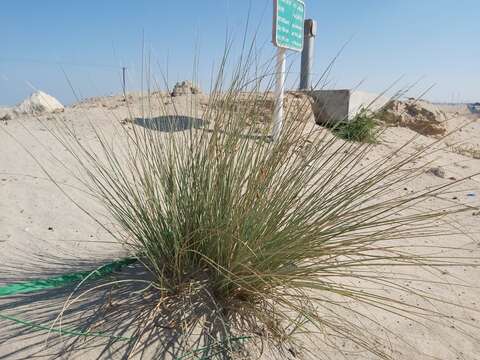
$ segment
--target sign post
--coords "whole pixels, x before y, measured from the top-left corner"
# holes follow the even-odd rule
[[[274,0],[273,40],[274,44],[277,48],[276,82],[275,93],[275,104],[272,135],[275,142],[279,139],[283,125],[283,109],[285,85],[286,57],[286,50],[301,51],[303,49],[304,35],[305,3],[301,0]]]
[[[283,48],[278,48],[277,51],[276,75],[275,98],[274,119],[273,123],[272,136],[275,142],[278,140],[283,126],[283,114],[285,83],[286,57],[286,50]]]
[[[312,70],[314,60],[315,46],[315,38],[317,34],[317,25],[316,21],[311,19],[305,20],[304,33],[305,38],[304,43],[304,47],[302,53],[301,65],[300,84],[299,90],[312,90],[311,80]]]

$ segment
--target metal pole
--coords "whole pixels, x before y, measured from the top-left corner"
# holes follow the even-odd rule
[[[283,108],[284,100],[285,82],[286,60],[286,50],[283,48],[278,48],[277,51],[276,78],[275,101],[274,118],[272,135],[274,142],[278,140],[280,136],[283,124]]]
[[[122,67],[122,81],[123,89],[124,99],[126,99],[126,67]]]
[[[317,32],[317,25],[316,21],[311,19],[307,19],[304,23],[304,47],[302,52],[301,67],[300,90],[312,90],[311,77],[314,60],[315,50],[315,39]]]

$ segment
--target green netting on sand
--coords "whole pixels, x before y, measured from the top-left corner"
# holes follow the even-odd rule
[[[136,258],[128,258],[120,260],[105,265],[93,271],[86,271],[63,275],[46,279],[31,280],[31,281],[10,284],[0,287],[0,297],[4,297],[23,293],[27,293],[56,288],[63,287],[71,283],[80,282],[88,277],[89,280],[94,280],[108,275],[136,262]]]
[[[39,291],[64,287],[70,284],[79,283],[85,280],[93,280],[101,278],[118,271],[122,270],[123,268],[136,262],[136,258],[127,258],[118,260],[102,266],[97,269],[89,271],[85,271],[58,276],[46,279],[39,279],[23,282],[10,284],[0,287],[0,297],[6,297],[21,294],[37,292]],[[84,332],[76,330],[61,329],[53,328],[50,326],[20,319],[21,318],[0,313],[0,319],[6,320],[17,324],[21,326],[30,328],[37,331],[47,331],[53,333],[57,333],[61,335],[72,336],[97,337],[107,337],[122,341],[129,341],[134,338],[112,336],[104,333],[92,332]]]

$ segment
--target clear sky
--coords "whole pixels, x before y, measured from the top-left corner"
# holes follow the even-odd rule
[[[67,104],[75,100],[66,78],[65,73],[80,97],[118,93],[121,89],[120,73],[122,65],[128,67],[129,87],[139,89],[140,83],[142,36],[145,40],[145,54],[151,53],[152,74],[159,78],[158,69],[168,70],[170,82],[191,78],[195,53],[199,58],[199,77],[201,85],[207,86],[211,75],[212,65],[221,58],[227,28],[239,47],[251,4],[250,27],[251,33],[258,27],[258,45],[264,44],[264,56],[274,54],[271,44],[272,0],[88,0],[76,1],[54,0],[6,0],[0,2],[0,104],[12,105],[27,97],[34,87],[46,91]],[[307,16],[316,19],[319,24],[315,73],[321,73],[345,43],[349,43],[336,61],[327,85],[331,88],[352,88],[361,82],[360,89],[379,92],[403,75],[401,86],[421,79],[412,97],[431,85],[436,84],[426,97],[435,101],[480,101],[480,0],[306,0]],[[293,69],[297,68],[299,55],[292,54]]]

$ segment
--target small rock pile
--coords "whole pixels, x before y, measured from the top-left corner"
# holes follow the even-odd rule
[[[171,95],[175,97],[177,96],[188,95],[193,94],[193,95],[202,93],[201,89],[197,86],[195,86],[192,82],[188,81],[183,81],[175,84]]]

